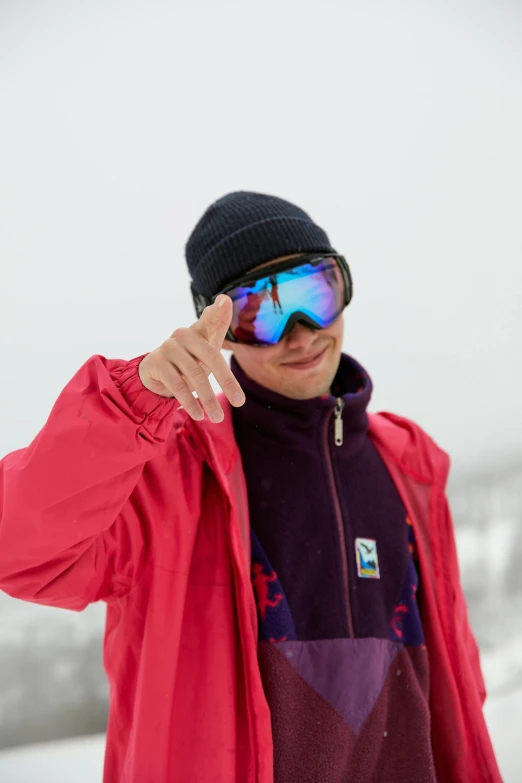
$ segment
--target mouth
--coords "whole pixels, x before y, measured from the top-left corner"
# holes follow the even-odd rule
[[[326,352],[327,346],[321,350],[321,351],[306,359],[298,362],[286,362],[281,364],[285,367],[300,370],[304,370],[311,369],[319,365]]]

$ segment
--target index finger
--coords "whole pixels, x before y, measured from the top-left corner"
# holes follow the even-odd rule
[[[233,311],[232,299],[223,293],[210,305],[205,308],[199,320],[194,324],[194,328],[207,339],[208,342],[218,349],[221,350],[224,341],[232,319]]]

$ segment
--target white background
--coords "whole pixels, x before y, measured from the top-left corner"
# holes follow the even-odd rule
[[[0,327],[3,371],[0,442],[2,452],[27,443],[44,420],[60,388],[83,361],[93,353],[129,358],[159,345],[176,327],[193,322],[183,244],[208,203],[231,190],[250,188],[294,200],[324,226],[337,249],[348,257],[354,273],[355,297],[347,315],[345,349],[366,365],[375,383],[374,405],[416,418],[449,450],[458,464],[518,454],[522,438],[520,409],[522,329],[522,7],[511,0],[460,2],[314,2],[283,0],[256,2],[45,2],[5,0],[0,5],[1,142]]]
[[[184,261],[184,242],[208,203],[233,189],[259,190],[295,201],[319,223],[351,264],[356,292],[346,316],[345,350],[367,367],[375,385],[371,410],[391,410],[417,420],[452,456],[454,475],[501,472],[522,460],[521,370],[522,328],[522,6],[515,0],[356,2],[349,0],[274,0],[205,2],[0,0],[0,347],[1,365],[0,454],[28,444],[42,425],[61,387],[92,353],[129,359],[157,346],[177,327],[194,321]],[[11,636],[18,616],[37,624],[39,615],[8,602]]]

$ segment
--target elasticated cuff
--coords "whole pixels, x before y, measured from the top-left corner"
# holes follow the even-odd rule
[[[148,354],[147,353],[129,361],[120,367],[113,371],[113,380],[127,403],[138,416],[156,419],[161,419],[174,414],[180,406],[179,402],[174,398],[163,397],[152,392],[143,385],[138,373],[138,369],[141,362]]]

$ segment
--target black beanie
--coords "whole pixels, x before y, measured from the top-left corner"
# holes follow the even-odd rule
[[[185,249],[187,265],[196,291],[205,296],[210,297],[217,293],[224,285],[255,267],[279,257],[304,252],[335,253],[325,232],[313,222],[303,210],[289,202],[273,196],[252,192],[240,191],[225,195],[210,206],[201,217],[189,238]]]

